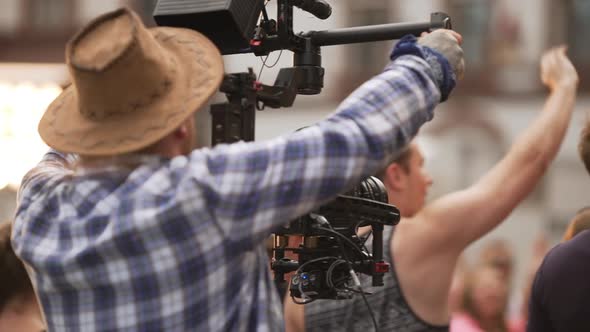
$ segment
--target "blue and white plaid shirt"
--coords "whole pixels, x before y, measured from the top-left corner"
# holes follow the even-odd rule
[[[440,100],[440,79],[435,77],[434,69],[449,66],[435,57],[404,55],[391,62],[386,71],[367,82],[342,103],[337,112],[318,124],[290,135],[263,142],[240,143],[196,150],[189,155],[167,159],[156,157],[142,157],[139,166],[132,168],[114,166],[90,169],[72,167],[70,156],[52,151],[23,179],[13,233],[13,247],[28,266],[50,330],[62,331],[280,331],[284,329],[280,302],[269,272],[269,263],[264,244],[272,230],[332,199],[387,164],[412,139],[421,125],[432,118],[433,110]]]

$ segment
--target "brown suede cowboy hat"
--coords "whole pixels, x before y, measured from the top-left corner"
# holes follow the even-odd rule
[[[68,44],[66,50],[66,60],[72,82],[49,106],[39,124],[39,133],[46,143],[57,150],[91,156],[104,156],[128,153],[149,146],[173,131],[194,112],[200,109],[217,90],[223,77],[223,61],[220,53],[214,44],[200,33],[186,29],[163,27],[147,29],[137,15],[126,7],[100,16],[80,31]]]

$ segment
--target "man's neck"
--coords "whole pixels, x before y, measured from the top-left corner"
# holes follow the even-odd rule
[[[128,154],[111,156],[101,157],[81,157],[79,162],[76,166],[76,173],[80,174],[91,173],[98,171],[103,171],[106,169],[123,169],[132,170],[143,164],[160,161],[167,158],[154,154],[137,154]]]

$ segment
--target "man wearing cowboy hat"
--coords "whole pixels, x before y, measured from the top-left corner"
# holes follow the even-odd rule
[[[222,56],[211,42],[195,31],[163,27],[146,29],[135,13],[123,8],[96,18],[70,41],[65,54],[73,83],[48,108],[39,125],[40,135],[52,149],[22,181],[13,233],[14,249],[28,267],[50,330],[115,331],[124,330],[155,331],[214,331],[237,330],[277,331],[283,329],[281,306],[270,276],[264,240],[273,229],[329,201],[390,162],[433,115],[433,108],[447,97],[464,68],[459,34],[441,30],[419,39],[408,37],[399,42],[385,71],[359,88],[327,119],[301,131],[266,142],[243,143],[193,150],[195,134],[194,112],[201,109],[218,88],[223,76]]]

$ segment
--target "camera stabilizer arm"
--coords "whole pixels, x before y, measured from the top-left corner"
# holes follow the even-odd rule
[[[423,32],[441,28],[452,28],[449,16],[443,13],[432,13],[430,22],[408,23],[397,23],[319,31],[313,31],[297,34],[293,34],[293,6],[304,2],[316,4],[317,0],[278,0],[278,23],[268,19],[268,15],[264,14],[262,21],[256,29],[255,35],[250,42],[250,48],[242,50],[246,52],[252,52],[257,55],[268,55],[271,51],[287,49],[294,52],[294,66],[281,69],[273,85],[259,84],[253,72],[226,75],[221,91],[227,94],[228,103],[215,104],[212,108],[213,127],[212,134],[212,144],[254,140],[255,109],[291,107],[298,94],[307,95],[319,94],[323,88],[324,72],[322,65],[321,46],[340,45],[398,39],[407,34],[419,36]],[[326,14],[328,10],[321,6],[321,13]]]
[[[441,28],[451,28],[451,21],[449,16],[443,13],[432,13],[430,22],[406,23],[398,23],[356,27],[323,31],[313,31],[295,34],[293,30],[293,14],[294,6],[308,12],[321,19],[329,18],[333,10],[325,0],[277,0],[277,17],[276,21],[269,18],[265,6],[265,0],[159,0],[154,11],[154,19],[158,25],[181,27],[197,30],[209,37],[218,47],[223,54],[253,53],[258,56],[267,55],[272,51],[289,50],[294,53],[294,66],[281,69],[273,85],[266,85],[258,83],[252,71],[226,75],[220,90],[228,96],[228,102],[214,105],[212,109],[213,122],[212,145],[223,143],[254,140],[255,110],[266,107],[275,108],[292,106],[297,94],[311,95],[320,93],[323,87],[324,71],[321,62],[321,46],[370,42],[398,39],[407,34],[418,36],[423,32]]]

